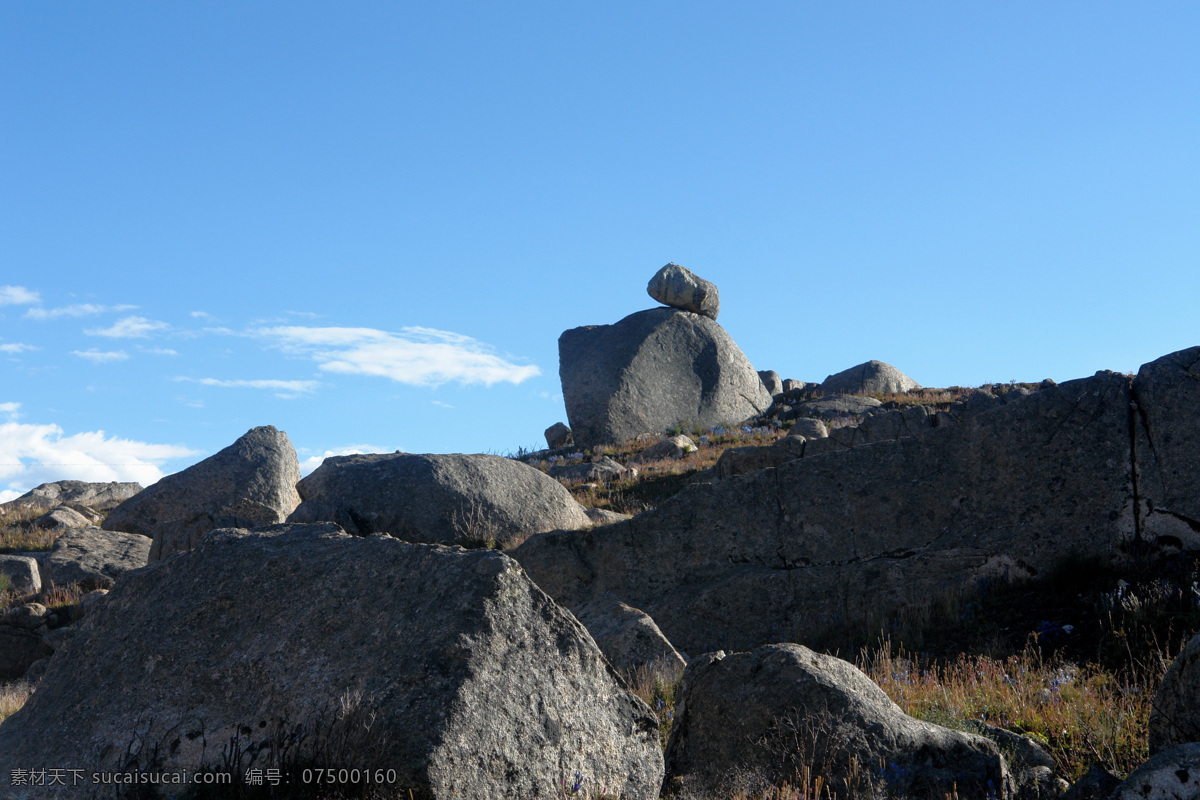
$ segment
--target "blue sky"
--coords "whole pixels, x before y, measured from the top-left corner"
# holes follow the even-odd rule
[[[308,470],[325,454],[350,451],[501,452],[542,444],[542,429],[565,417],[557,371],[557,336],[570,326],[609,323],[655,304],[644,292],[652,273],[674,260],[719,285],[722,323],[756,366],[810,382],[875,357],[930,386],[1082,377],[1104,368],[1122,371],[1196,343],[1200,288],[1200,5],[1186,3],[1130,4],[774,3],[293,3],[0,3],[0,499],[56,478],[152,481],[221,449],[255,424],[286,429]]]

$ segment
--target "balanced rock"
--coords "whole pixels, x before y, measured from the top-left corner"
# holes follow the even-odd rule
[[[708,797],[729,788],[724,784],[735,768],[775,786],[811,771],[839,797],[875,796],[873,783],[881,778],[888,783],[888,796],[938,799],[955,792],[959,798],[1006,798],[1012,795],[1012,780],[998,747],[986,738],[949,729],[909,717],[866,675],[849,663],[795,644],[777,644],[738,654],[711,653],[691,661],[684,673],[675,721],[665,754],[667,781]]]
[[[717,318],[719,311],[719,296],[717,288],[714,284],[697,276],[686,268],[674,263],[669,263],[660,269],[649,282],[646,290],[652,298],[668,306],[703,315],[713,320]]]
[[[43,764],[101,772],[119,772],[131,747],[144,757],[138,767],[159,772],[197,769],[203,764],[239,763],[242,770],[264,767],[273,746],[292,745],[295,758],[345,758],[339,763],[312,763],[315,768],[396,770],[389,796],[437,798],[551,797],[577,774],[582,790],[648,800],[657,797],[663,773],[655,715],[619,679],[583,627],[532,583],[517,564],[499,552],[406,543],[387,536],[352,537],[327,524],[213,531],[193,549],[127,576],[81,622],[50,659],[38,689],[24,707],[0,725],[0,750],[7,764]],[[0,787],[11,781],[5,769]]]
[[[70,529],[56,539],[51,550],[42,561],[41,569],[44,582],[60,587],[77,582],[96,588],[107,588],[126,573],[144,566],[148,563],[152,543],[145,536],[106,530],[95,527]]]
[[[842,624],[932,603],[947,586],[968,586],[984,578],[1031,578],[1065,559],[1085,554],[1120,564],[1136,537],[1128,377],[1101,372],[1092,378],[1067,382],[951,426],[931,428],[918,435],[810,457],[806,449],[831,439],[807,441],[803,458],[722,481],[694,485],[628,521],[586,531],[545,533],[532,537],[512,553],[545,591],[571,609],[607,591],[649,614],[675,646],[691,654],[726,648],[743,650],[781,639],[799,642],[821,633],[831,618]],[[1175,408],[1173,413],[1196,421],[1200,402]]]
[[[515,460],[484,454],[419,454],[393,453],[327,457],[321,466],[297,485],[302,501],[288,519],[295,523],[332,521],[354,534],[386,533],[409,542],[433,542],[479,546],[490,540],[505,544],[537,532],[585,528],[591,523],[583,509],[561,484],[533,467]]]
[[[923,387],[893,366],[877,360],[872,360],[833,375],[828,376],[821,385],[821,392],[827,395],[838,394],[861,395],[888,393],[902,393]]]
[[[272,426],[254,427],[226,449],[182,471],[168,476],[115,508],[101,526],[106,530],[140,534],[153,539],[149,560],[157,561],[171,554],[192,548],[211,530],[222,527],[252,527],[283,522],[300,502],[295,486],[300,477],[297,455],[287,435]]]
[[[681,310],[660,308],[637,312],[614,324],[574,328],[559,336],[560,375],[569,421],[576,443],[584,447],[628,441],[640,434],[656,434],[682,423],[706,427],[738,423],[763,412],[772,401],[752,365],[722,327],[707,317]]]

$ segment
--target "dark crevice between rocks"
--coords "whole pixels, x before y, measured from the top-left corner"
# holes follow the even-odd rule
[[[1134,540],[1135,546],[1140,552],[1142,537],[1141,502],[1139,486],[1139,471],[1137,459],[1137,424],[1135,418],[1141,415],[1140,408],[1136,400],[1130,399],[1128,415],[1128,433],[1129,439],[1133,504]],[[1143,426],[1145,421],[1142,417]]]

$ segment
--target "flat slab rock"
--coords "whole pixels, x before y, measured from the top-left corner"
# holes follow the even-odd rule
[[[1130,379],[1113,372],[1068,382],[946,427],[933,428],[917,436],[801,459],[707,485],[695,485],[630,520],[594,530],[536,535],[512,552],[538,584],[563,604],[573,608],[608,591],[650,615],[677,649],[694,654],[723,649],[749,649],[774,640],[804,641],[820,634],[832,620],[844,625],[882,612],[927,604],[951,583],[967,584],[985,577],[1032,577],[1077,552],[1116,560],[1137,535],[1130,446]],[[1195,420],[1200,401],[1174,410]]]
[[[105,530],[95,527],[69,529],[59,536],[51,550],[42,560],[41,573],[44,581],[61,587],[74,582],[81,582],[96,588],[108,588],[118,579],[130,571],[145,566],[148,562],[152,541],[145,536]]]
[[[122,769],[127,753],[142,748],[138,769],[184,770],[237,755],[244,770],[260,765],[268,746],[301,729],[298,757],[345,736],[344,760],[324,767],[397,770],[401,795],[438,798],[556,797],[564,780],[629,798],[656,798],[663,778],[656,717],[619,680],[582,626],[533,584],[516,563],[499,552],[407,543],[383,535],[352,537],[331,524],[213,531],[194,549],[126,576],[80,623],[50,660],[37,691],[21,710],[0,725],[0,748],[6,763],[106,771]],[[0,796],[11,780],[7,768],[0,776]]]

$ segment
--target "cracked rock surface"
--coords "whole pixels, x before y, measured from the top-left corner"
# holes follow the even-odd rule
[[[891,609],[928,603],[946,590],[986,577],[1036,577],[1066,557],[1084,554],[1119,560],[1138,535],[1139,521],[1135,515],[1129,378],[1105,371],[1092,377],[1068,382],[912,436],[804,458],[709,485],[695,485],[634,519],[591,531],[545,533],[531,538],[512,553],[541,587],[572,609],[606,591],[649,614],[675,646],[686,652],[750,648],[782,638],[799,642],[833,624],[848,624]],[[1161,411],[1195,419],[1197,404]]]

